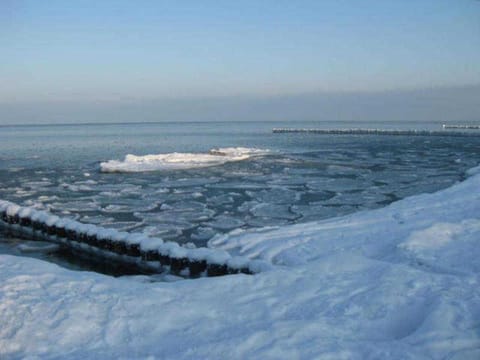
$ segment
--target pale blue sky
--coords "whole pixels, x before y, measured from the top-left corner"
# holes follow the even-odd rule
[[[0,98],[5,101],[70,100],[109,100],[123,98],[143,98],[208,96],[248,94],[275,95],[316,91],[406,89],[425,87],[450,86],[480,83],[480,2],[473,0],[385,0],[277,1],[37,1],[0,1],[1,42],[0,73]]]
[[[0,8],[0,123],[28,122],[28,113],[40,116],[39,121],[48,122],[58,103],[62,103],[63,119],[77,118],[88,108],[92,116],[100,103],[108,103],[109,112],[99,111],[106,121],[114,120],[121,110],[134,102],[132,120],[141,120],[147,117],[138,104],[144,101],[161,101],[165,104],[180,101],[182,106],[174,105],[175,111],[161,114],[162,106],[156,106],[159,118],[165,119],[194,117],[197,100],[207,98],[213,108],[222,108],[225,98],[237,99],[246,117],[253,103],[283,96],[292,96],[300,105],[303,94],[312,102],[312,93],[324,98],[331,93],[337,99],[341,93],[356,94],[371,93],[380,95],[384,92],[405,90],[413,100],[418,89],[460,88],[458,92],[447,92],[458,99],[465,94],[465,86],[480,84],[480,0],[418,0],[242,1],[59,1],[1,0]],[[474,99],[467,109],[470,119],[479,113]],[[205,112],[203,118],[220,117],[217,112]],[[311,118],[321,109],[312,107]],[[276,117],[274,109],[269,109],[272,118]]]

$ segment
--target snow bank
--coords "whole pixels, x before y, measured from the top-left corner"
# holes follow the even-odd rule
[[[102,172],[139,172],[165,170],[172,170],[196,168],[222,165],[228,162],[245,160],[253,156],[263,155],[269,151],[253,148],[236,147],[232,148],[223,148],[213,149],[206,153],[174,153],[150,155],[139,156],[128,154],[123,161],[111,160],[100,164]]]
[[[93,273],[72,272],[38,260],[0,255],[0,358],[16,358],[29,355],[44,358],[79,358],[243,359],[249,358],[296,359],[480,359],[480,281],[478,261],[480,257],[480,174],[476,174],[461,183],[434,194],[425,194],[405,199],[382,209],[362,212],[339,218],[258,232],[244,232],[214,239],[210,244],[232,252],[270,261],[278,265],[274,270],[250,276],[238,275],[163,283],[148,283],[145,277],[116,279]]]

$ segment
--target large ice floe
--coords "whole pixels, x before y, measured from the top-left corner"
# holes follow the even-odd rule
[[[212,149],[207,153],[172,153],[138,156],[130,154],[126,155],[124,161],[112,160],[99,164],[103,172],[140,172],[166,170],[173,170],[197,168],[221,165],[230,162],[245,160],[255,155],[262,155],[268,151],[254,148],[234,147],[229,148],[222,148]]]
[[[480,359],[480,168],[470,171],[466,180],[442,191],[410,197],[383,208],[326,220],[254,231],[239,231],[212,239],[209,245],[237,254],[274,263],[273,269],[253,275],[233,275],[215,278],[152,283],[145,276],[114,278],[94,273],[70,271],[36,259],[0,254],[0,358],[128,359],[394,359]]]

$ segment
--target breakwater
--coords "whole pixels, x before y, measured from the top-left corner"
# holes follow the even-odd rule
[[[454,125],[444,124],[442,125],[443,129],[459,129],[476,130],[480,130],[480,125]]]
[[[238,273],[253,274],[269,268],[268,264],[258,260],[252,260],[242,257],[234,257],[222,250],[206,248],[185,248],[174,242],[165,242],[161,239],[149,237],[143,234],[123,232],[94,225],[81,223],[73,220],[59,217],[46,212],[20,206],[11,202],[0,200],[0,225],[10,230],[35,239],[40,238],[81,252],[94,254],[96,256],[131,267],[144,269],[154,272],[167,272],[186,277],[218,276]]]
[[[330,135],[375,135],[398,136],[441,136],[464,137],[480,137],[480,132],[476,133],[471,133],[456,131],[442,131],[420,130],[397,130],[375,129],[329,129],[307,128],[276,128],[272,129],[272,133],[308,133]]]

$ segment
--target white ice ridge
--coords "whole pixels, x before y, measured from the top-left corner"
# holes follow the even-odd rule
[[[37,259],[0,255],[0,358],[137,359],[405,359],[480,359],[480,174],[477,168],[466,180],[440,192],[410,197],[381,209],[353,214],[339,218],[254,232],[239,233],[212,241],[214,245],[248,255],[254,254],[284,265],[252,276],[242,275],[163,283],[150,283],[143,277],[115,279],[94,273],[74,272]]]
[[[140,172],[164,170],[172,170],[196,168],[222,165],[228,162],[240,161],[248,159],[253,156],[257,156],[267,154],[268,150],[240,147],[231,147],[227,148],[222,148],[212,149],[207,153],[172,153],[138,156],[130,154],[126,155],[124,161],[112,160],[99,164],[103,172]]]
[[[272,133],[309,133],[331,135],[378,135],[401,136],[441,136],[464,137],[476,137],[480,136],[480,132],[471,132],[471,133],[456,131],[446,131],[424,130],[410,129],[406,130],[398,129],[365,129],[361,128],[343,129],[331,129],[309,128],[276,128],[272,129]]]

